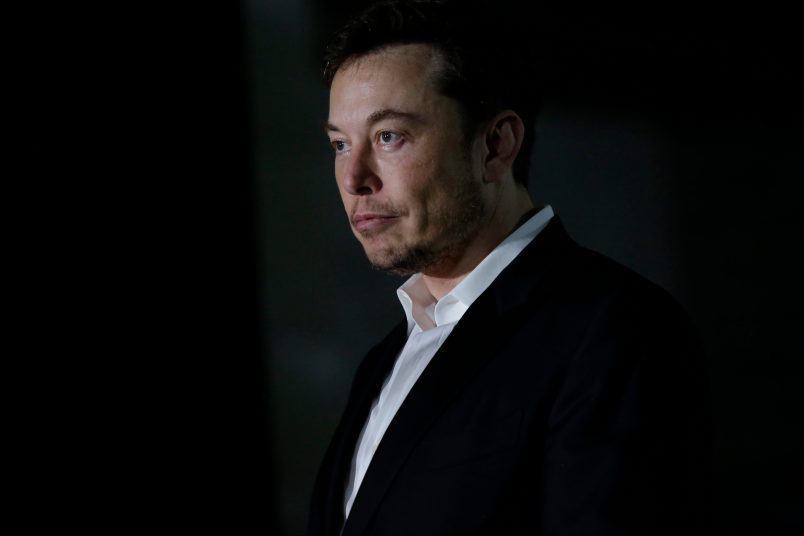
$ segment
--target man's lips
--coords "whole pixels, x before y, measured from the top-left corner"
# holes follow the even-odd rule
[[[361,213],[355,215],[353,218],[353,225],[358,232],[362,232],[376,230],[387,225],[394,222],[398,216],[390,214],[372,213]]]

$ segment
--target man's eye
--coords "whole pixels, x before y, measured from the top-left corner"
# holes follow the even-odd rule
[[[398,141],[401,137],[401,135],[395,132],[389,131],[382,131],[379,135],[379,139],[381,143],[387,145],[392,144]]]
[[[344,141],[340,140],[332,140],[331,144],[336,153],[340,153],[344,152],[347,148],[347,144]]]

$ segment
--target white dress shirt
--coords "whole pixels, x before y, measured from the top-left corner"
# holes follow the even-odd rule
[[[412,276],[396,291],[407,318],[408,339],[396,360],[392,371],[385,380],[379,396],[374,400],[368,419],[361,432],[352,461],[344,501],[345,520],[349,514],[360,486],[375,452],[386,430],[411,389],[433,357],[466,311],[504,269],[541,231],[555,214],[548,204],[512,233],[489,254],[451,291],[437,301],[427,289],[420,273]]]

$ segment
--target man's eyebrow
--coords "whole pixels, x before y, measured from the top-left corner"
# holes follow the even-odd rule
[[[423,117],[419,114],[392,109],[381,109],[371,113],[367,118],[365,122],[369,125],[372,125],[378,122],[388,119],[402,119],[411,122],[419,123],[423,121]],[[331,123],[327,122],[324,130],[328,133],[334,131],[340,131],[339,128]]]
[[[405,112],[393,109],[382,109],[374,112],[367,117],[367,122],[369,125],[388,119],[402,119],[413,122],[420,122],[424,119],[418,114],[409,112]]]

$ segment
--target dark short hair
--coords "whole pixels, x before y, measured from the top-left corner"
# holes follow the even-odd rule
[[[523,145],[513,165],[515,181],[526,185],[530,166],[530,153],[534,136],[534,124],[540,105],[538,86],[532,68],[532,54],[521,30],[522,24],[515,14],[496,5],[496,12],[505,12],[498,16],[489,15],[491,2],[478,3],[470,1],[438,0],[387,0],[370,6],[344,26],[327,47],[324,62],[324,79],[330,86],[337,71],[352,60],[390,46],[416,43],[432,45],[442,53],[446,66],[438,73],[437,88],[442,94],[456,100],[461,106],[467,135],[501,110],[511,109],[520,116],[525,126]]]

